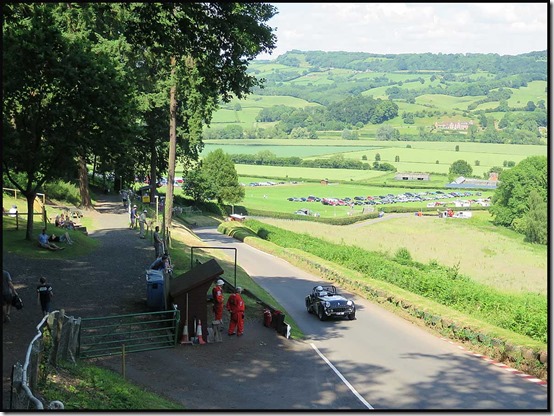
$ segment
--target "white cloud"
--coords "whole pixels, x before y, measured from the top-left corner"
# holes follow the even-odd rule
[[[263,59],[273,58],[290,50],[358,51],[374,53],[421,53],[426,52],[439,53],[485,53],[516,54],[547,49],[547,29],[548,3],[517,3],[274,3],[280,13],[269,22],[269,26],[276,27],[277,46],[272,55],[259,56]]]

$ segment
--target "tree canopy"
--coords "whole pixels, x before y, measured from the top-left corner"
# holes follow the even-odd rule
[[[176,156],[186,163],[196,161],[202,148],[201,134],[202,126],[209,123],[219,100],[228,101],[231,96],[242,97],[263,82],[246,71],[249,62],[262,52],[270,52],[276,43],[273,31],[266,23],[276,12],[275,7],[264,3],[12,3],[3,5],[3,86],[4,102],[3,123],[4,151],[2,160],[4,171],[12,183],[26,196],[30,212],[37,190],[47,181],[64,175],[73,179],[78,169],[83,206],[89,206],[87,164],[94,163],[127,178],[149,171],[154,187],[156,175],[169,169],[171,175]],[[27,238],[32,239],[32,216],[27,224]],[[160,138],[170,130],[169,142]]]
[[[215,198],[220,205],[226,203],[231,204],[235,204],[239,202],[244,198],[245,194],[244,188],[238,183],[238,175],[231,157],[225,153],[222,149],[217,149],[211,152],[202,160],[201,169],[204,176],[210,183],[210,188],[213,192]]]
[[[453,163],[452,164],[449,169],[449,175],[452,176],[462,176],[467,177],[471,176],[473,172],[473,168],[471,166],[467,161],[463,160],[458,160]]]
[[[544,202],[544,210],[546,210],[547,198],[548,177],[547,160],[546,156],[531,156],[518,163],[515,167],[502,171],[499,178],[500,183],[492,199],[492,204],[490,211],[494,218],[494,224],[509,227],[513,227],[518,231],[517,221],[525,217],[533,207],[529,206],[529,198],[534,190],[539,199]],[[519,231],[523,231],[520,226]],[[538,199],[535,196],[533,200]]]

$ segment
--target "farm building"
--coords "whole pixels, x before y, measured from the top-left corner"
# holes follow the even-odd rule
[[[408,180],[429,181],[431,176],[427,173],[397,173],[395,176],[395,180]]]
[[[454,130],[468,130],[469,126],[474,124],[473,121],[469,120],[471,121],[447,121],[435,122],[435,128],[439,129]]]
[[[470,179],[460,176],[450,183],[445,186],[448,188],[475,188],[492,189],[496,189],[499,182],[498,180],[488,180]]]

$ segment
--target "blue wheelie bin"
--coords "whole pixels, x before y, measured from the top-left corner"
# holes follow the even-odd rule
[[[153,311],[160,311],[166,309],[165,304],[164,277],[163,271],[159,270],[146,270],[147,292],[147,306],[148,310]]]

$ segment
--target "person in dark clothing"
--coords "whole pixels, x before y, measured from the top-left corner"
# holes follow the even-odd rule
[[[43,315],[47,315],[50,311],[50,307],[51,301],[53,294],[53,290],[52,286],[47,283],[46,278],[41,277],[39,281],[41,283],[37,287],[37,304],[40,303]]]
[[[155,270],[161,270],[165,271],[169,269],[169,261],[168,256],[167,254],[163,254],[162,256],[157,259],[150,265],[150,269]]]
[[[3,300],[3,323],[10,322],[10,314],[12,303],[13,297],[18,295],[16,290],[13,284],[11,276],[9,272],[3,269],[3,286],[2,290]]]
[[[163,251],[163,243],[161,238],[159,232],[160,231],[159,226],[155,226],[155,231],[153,235],[154,241],[155,255],[157,259]]]

